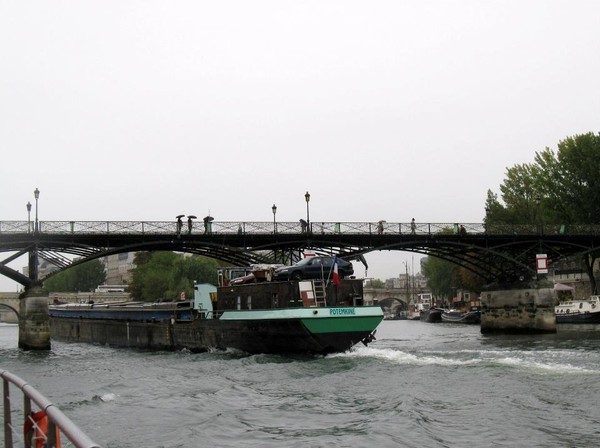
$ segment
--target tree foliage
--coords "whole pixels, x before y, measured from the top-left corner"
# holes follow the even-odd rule
[[[560,224],[568,226],[578,224],[592,224],[600,222],[600,133],[596,134],[591,132],[566,138],[558,143],[556,151],[548,148],[535,154],[533,163],[513,166],[507,170],[506,177],[500,188],[502,195],[502,202],[489,190],[486,201],[486,224],[502,223],[519,224]],[[598,254],[585,255],[583,260],[594,292],[596,288],[592,269]]]
[[[535,153],[534,162],[527,164],[519,164],[507,169],[506,177],[500,187],[502,202],[489,190],[486,202],[487,220],[492,223],[505,223],[524,224],[542,222],[559,224],[585,224],[600,222],[600,134],[588,133],[567,138],[558,143],[558,150],[547,149]]]
[[[385,287],[385,282],[379,279],[376,279],[374,278],[369,280],[368,285],[370,288],[379,289],[384,289]]]
[[[446,301],[453,297],[455,290],[460,287],[459,266],[443,259],[431,256],[428,256],[422,263],[421,269],[423,274],[427,279],[427,283],[433,295]]]
[[[193,282],[217,284],[217,271],[218,264],[216,260],[200,256],[185,257],[181,254],[170,252],[137,252],[134,261],[136,266],[132,273],[132,281],[128,288],[132,298],[145,301],[152,301],[165,298],[170,299],[179,297],[183,290],[188,298],[193,296]]]
[[[104,266],[99,260],[91,260],[60,272],[47,279],[44,283],[44,287],[51,292],[57,291],[64,292],[77,292],[84,291],[86,292],[95,290],[97,286],[104,283],[106,279],[106,274]]]

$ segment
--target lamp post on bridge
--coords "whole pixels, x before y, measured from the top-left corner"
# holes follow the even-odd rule
[[[38,244],[39,231],[38,210],[38,201],[40,193],[39,189],[37,187],[34,191],[35,205],[35,218],[34,233],[35,237],[34,242],[34,248],[29,253],[29,278],[34,281],[37,285],[39,273]],[[28,205],[28,212],[31,207],[29,202]]]
[[[39,232],[38,213],[38,201],[40,193],[39,189],[37,187],[34,191],[35,203],[35,223],[34,232],[37,233]]]
[[[277,207],[274,203],[272,206],[273,220],[273,233],[276,234],[277,232],[276,221],[276,217]]]
[[[310,195],[308,191],[307,191],[304,196],[306,201],[307,213],[306,211],[307,221],[307,232],[310,232],[310,226],[309,211],[309,207]]]
[[[31,214],[32,204],[28,201],[26,205],[27,210],[28,214],[28,233],[31,233]]]

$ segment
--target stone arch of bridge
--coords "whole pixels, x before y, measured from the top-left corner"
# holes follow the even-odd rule
[[[408,304],[404,301],[399,298],[395,297],[386,297],[382,299],[378,299],[377,304],[380,306],[385,307],[390,309],[394,309],[398,307],[399,306],[403,310],[407,310],[408,308]]]
[[[13,307],[9,305],[2,303],[0,303],[0,308],[3,308],[8,309],[14,312],[18,319],[20,317],[19,312]]]

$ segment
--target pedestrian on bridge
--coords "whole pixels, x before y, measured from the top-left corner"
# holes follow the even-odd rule
[[[203,218],[204,228],[204,233],[206,234],[210,234],[212,231],[212,222],[214,219],[212,216],[208,215],[207,216]]]
[[[411,234],[416,234],[416,225],[415,220],[416,219],[412,218],[411,225]]]
[[[175,218],[177,219],[176,226],[176,234],[179,239],[181,236],[181,232],[183,224],[182,219],[182,217],[185,215],[179,215]]]
[[[301,231],[302,233],[306,233],[307,231],[308,222],[303,219],[301,219],[299,220],[301,227]]]

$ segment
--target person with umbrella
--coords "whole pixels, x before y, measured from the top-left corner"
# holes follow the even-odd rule
[[[177,215],[176,218],[176,234],[179,239],[181,236],[181,232],[183,224],[182,219],[185,215]]]

